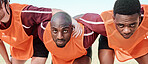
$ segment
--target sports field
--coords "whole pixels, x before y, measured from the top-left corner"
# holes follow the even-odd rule
[[[92,47],[92,52],[93,50],[92,54],[93,52],[92,59],[92,64],[99,64],[98,55],[98,41],[99,35]],[[134,60],[130,60],[125,62],[121,62],[117,61],[117,60],[116,58],[114,64],[139,64]],[[51,58],[51,56],[50,53],[47,61],[46,64],[51,64],[51,60],[50,62]],[[5,62],[1,56],[0,57],[0,64],[5,64]],[[6,44],[7,50],[9,55],[10,55],[9,46],[10,45]],[[24,64],[31,64],[30,61],[31,63],[31,59],[30,59]]]

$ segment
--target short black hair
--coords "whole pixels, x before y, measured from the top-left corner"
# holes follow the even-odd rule
[[[118,12],[118,14],[127,15],[131,15],[136,13],[140,14],[141,6],[139,0],[117,0],[114,5],[113,11],[114,13],[114,17]]]

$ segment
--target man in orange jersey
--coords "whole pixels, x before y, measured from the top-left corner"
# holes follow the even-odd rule
[[[140,4],[138,0],[117,0],[114,7],[114,12],[116,13],[113,13],[113,11],[106,11],[101,14],[102,19],[104,22],[105,23],[107,32],[110,35],[106,35],[111,38],[109,38],[109,42],[110,48],[108,45],[108,41],[105,35],[101,35],[99,39],[99,44],[98,55],[101,64],[113,64],[114,62],[114,49],[116,54],[116,55],[119,61],[124,61],[135,58],[138,62],[138,63],[142,64],[147,63],[147,45],[145,41],[147,41],[144,39],[147,39],[147,35],[148,34],[144,33],[144,38],[143,36],[139,36],[140,35],[148,29],[144,28],[140,28],[145,30],[141,30],[140,34],[136,32],[137,33],[134,33],[138,35],[135,35],[139,37],[135,38],[137,37],[133,37],[138,40],[130,39],[132,37],[130,37],[136,30],[141,24],[141,22],[145,22],[147,21],[147,19],[143,19],[143,15],[144,13],[144,18],[147,18],[146,9],[147,11],[147,5],[142,5],[142,6],[140,9]],[[87,17],[83,17],[83,15],[80,15],[78,19],[79,20],[83,21],[83,24],[90,23],[95,25],[100,23],[92,23],[90,19],[94,17],[93,16],[99,17],[99,15],[91,14],[84,14],[85,16],[87,15]],[[85,43],[86,46],[91,46],[92,43],[91,42],[87,44]],[[111,32],[108,32],[112,30],[112,28],[116,29],[119,29]],[[127,18],[123,18],[117,15],[120,15],[124,17],[128,16]],[[120,35],[124,37],[122,40],[119,36],[121,36]],[[95,18],[93,19],[96,21],[99,19]],[[143,41],[139,42],[139,41],[141,41],[137,39],[141,39]],[[123,49],[126,49],[124,48],[129,49],[128,51]],[[110,25],[113,24],[115,23],[115,26]],[[98,31],[100,29],[99,25],[98,27]],[[112,35],[117,34],[118,34],[118,35],[114,36]],[[119,31],[120,34],[119,34],[118,33],[117,31]],[[127,31],[122,31],[122,30],[126,30]],[[114,20],[115,22],[113,22],[113,18]],[[146,26],[144,25],[144,27],[148,27]],[[124,44],[127,43],[126,45]],[[141,11],[139,10],[141,9]],[[144,23],[146,24],[148,23]],[[109,28],[108,26],[109,24]],[[114,27],[116,26],[116,28]],[[125,20],[127,21],[124,21]],[[103,26],[103,23],[102,24]],[[134,42],[131,42],[132,41]]]
[[[62,10],[47,8],[40,7],[42,8],[36,7],[31,5],[21,4],[14,3],[9,5],[9,4],[8,0],[0,0],[0,34],[0,39],[1,39],[0,43],[1,47],[0,49],[2,49],[0,53],[1,53],[7,64],[10,64],[11,62],[10,62],[6,52],[5,48],[3,44],[3,41],[9,44],[10,44],[10,50],[12,58],[12,62],[14,64],[24,64],[26,60],[32,57],[32,64],[38,64],[36,63],[43,64],[45,63],[48,56],[48,51],[41,40],[39,38],[37,33],[38,31],[38,27],[41,23],[42,22],[49,22],[51,19],[52,15],[56,13],[57,12],[62,11]],[[76,33],[82,31],[77,30],[77,27],[80,25],[75,21],[73,25],[75,25],[75,27]],[[75,33],[74,34],[75,36]]]
[[[147,22],[148,20],[147,15],[148,5],[142,5],[142,9],[141,11],[141,6],[139,0],[117,0],[115,3],[113,12],[112,10],[103,12],[101,14],[102,19],[104,22],[107,34],[108,41],[109,45],[110,48],[114,49],[115,54],[118,60],[122,62],[131,59],[136,59],[139,64],[146,64],[148,63],[147,58],[148,60],[148,54],[147,56],[148,51],[147,38],[148,27]],[[143,14],[144,12],[144,16],[142,18],[141,14]],[[107,43],[107,38],[106,41]]]
[[[86,52],[87,47],[86,47],[82,44],[90,42],[94,42],[94,41],[98,35],[94,32],[95,33],[89,34],[93,31],[91,30],[98,30],[95,28],[93,28],[94,26],[90,24],[84,24],[80,22],[80,24],[83,29],[83,31],[82,35],[77,37],[78,38],[72,37],[71,37],[73,29],[73,26],[71,24],[71,19],[70,17],[67,13],[63,12],[59,12],[54,15],[53,16],[51,20],[51,22],[47,23],[49,24],[45,23],[41,24],[42,27],[40,29],[38,34],[43,34],[39,36],[41,40],[43,40],[44,43],[47,49],[47,50],[51,52],[53,64],[90,64],[91,62],[90,54],[88,53],[91,51],[88,51]],[[93,20],[93,19],[94,18],[90,19]],[[87,52],[87,56],[86,54]],[[88,48],[89,50],[89,47]]]

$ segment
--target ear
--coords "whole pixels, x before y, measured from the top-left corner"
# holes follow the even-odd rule
[[[143,18],[143,15],[142,17],[140,13],[139,16],[139,21],[141,22]]]
[[[112,15],[113,21],[115,21],[115,15]]]
[[[142,17],[140,13],[139,16],[139,25],[140,25],[143,19],[143,15]]]
[[[72,28],[71,28],[73,32],[75,28],[72,24]]]

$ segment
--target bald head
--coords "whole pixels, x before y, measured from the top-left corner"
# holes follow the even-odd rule
[[[63,12],[59,12],[55,14],[54,14],[51,19],[51,25],[55,24],[58,25],[72,25],[72,21],[71,18],[67,13]]]
[[[71,18],[67,13],[63,12],[59,12],[55,14],[54,14],[52,18],[51,19],[50,26],[51,24],[51,34],[53,39],[57,46],[58,47],[62,48],[65,47],[65,46],[68,42],[69,41],[73,30],[72,27],[72,22]]]

